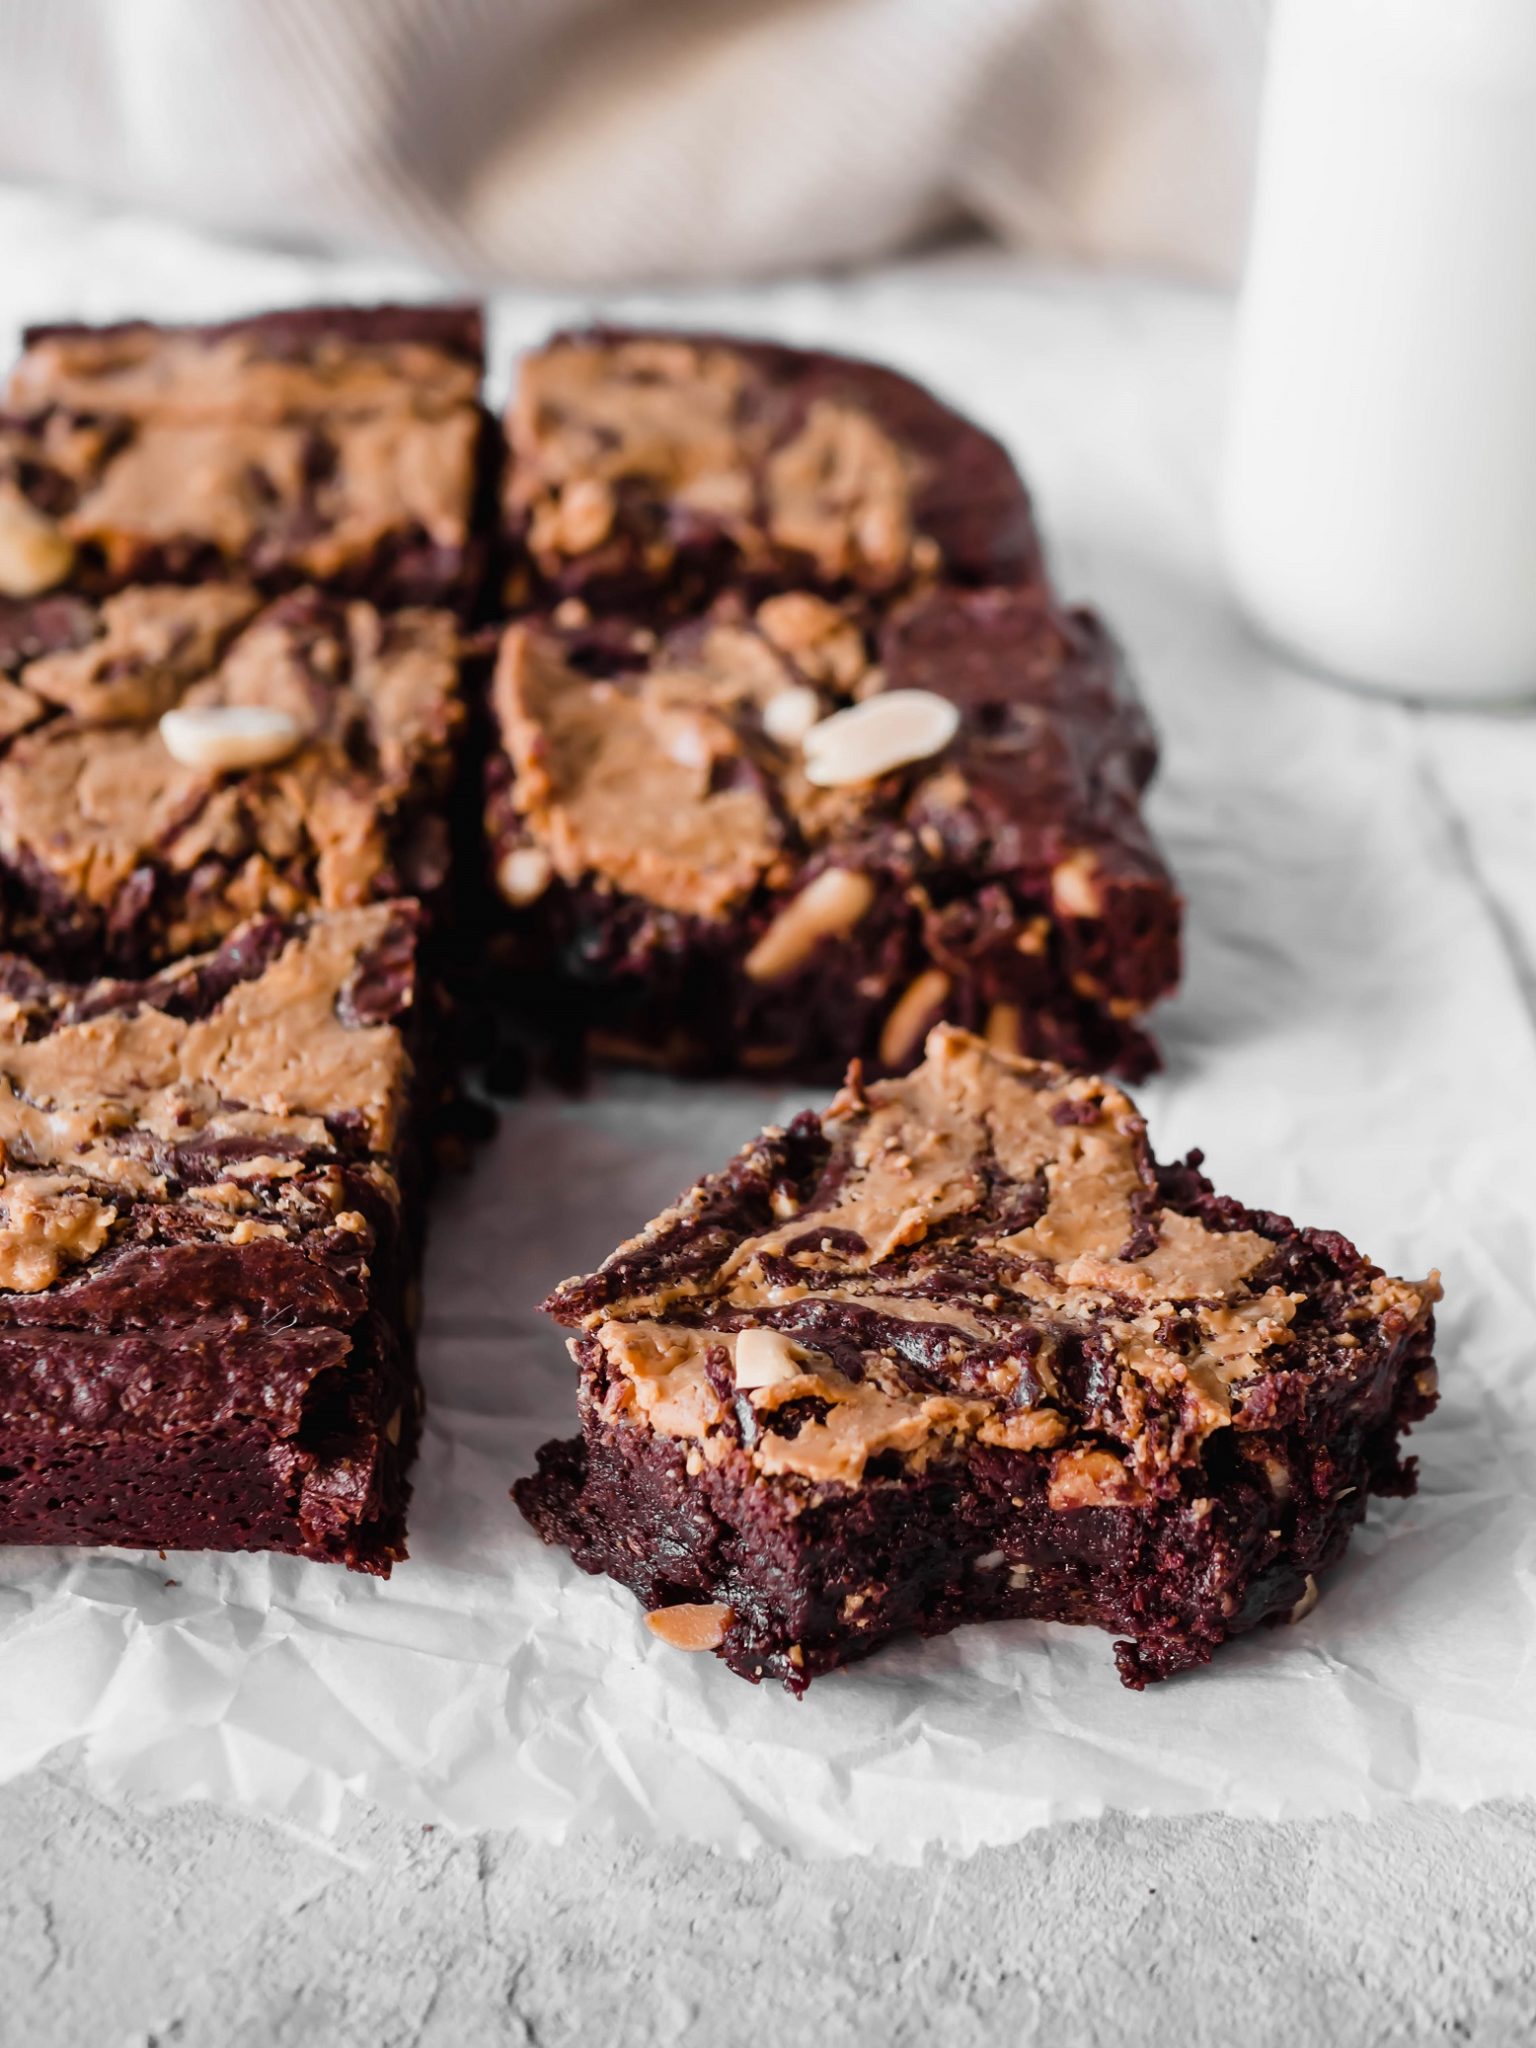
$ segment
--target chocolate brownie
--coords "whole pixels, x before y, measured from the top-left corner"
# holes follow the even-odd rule
[[[444,815],[464,713],[459,683],[459,628],[448,610],[415,608],[384,614],[366,602],[301,589],[265,603],[249,586],[216,582],[201,586],[135,585],[100,600],[62,594],[0,607],[0,942],[69,973],[140,972],[215,943],[245,917],[268,911],[286,916],[402,895],[433,899],[448,876],[448,829]]]
[[[610,620],[557,624],[572,608],[512,626],[502,645],[492,693],[501,750],[492,759],[488,819],[499,888],[511,907],[508,947],[526,1011],[543,1004],[564,1041],[584,1034],[594,1050],[700,1072],[735,1068],[837,1077],[854,1055],[885,1072],[909,1066],[938,1018],[981,1030],[996,1045],[1087,1069],[1142,1070],[1154,1060],[1140,1017],[1178,979],[1180,901],[1139,811],[1156,749],[1113,642],[1091,613],[1058,607],[1042,589],[938,589],[907,600],[874,631],[818,593],[780,592],[749,608],[736,598],[662,636]]]
[[[478,398],[483,359],[482,316],[471,306],[283,311],[212,327],[50,326],[31,329],[0,405],[0,594],[25,598],[62,584],[96,591],[130,582],[231,573],[272,588],[309,580],[361,592],[381,602],[432,603],[470,597],[484,564],[475,533],[478,495],[490,485],[492,434]]]
[[[386,903],[283,925],[271,918],[248,923],[214,952],[139,983],[58,984],[12,954],[0,961],[0,1542],[286,1550],[384,1575],[404,1552],[404,1517],[419,1408],[411,1312],[420,1218],[413,1071],[415,909]]]
[[[832,354],[718,335],[598,328],[560,335],[523,359],[506,429],[510,452],[503,493],[512,601],[575,595],[602,609],[661,610],[693,606],[726,583],[757,593],[790,586],[884,594],[935,578],[976,584],[1028,582],[1040,576],[1039,547],[1026,490],[1002,446],[919,385],[883,366]]]
[[[1374,1494],[1413,1491],[1398,1437],[1434,1406],[1433,1309],[1439,1282],[1390,1279],[1345,1240],[1218,1197],[1191,1159],[1159,1166],[1132,1103],[1108,1083],[995,1053],[976,1037],[941,1026],[910,1077],[866,1084],[856,1068],[830,1110],[766,1132],[587,1276],[565,1282],[545,1306],[575,1331],[582,1437],[548,1446],[515,1497],[541,1536],[635,1591],[665,1641],[714,1650],[741,1676],[778,1678],[793,1689],[893,1636],[997,1617],[1090,1622],[1123,1635],[1115,1654],[1130,1687],[1203,1663],[1231,1635],[1304,1612]]]

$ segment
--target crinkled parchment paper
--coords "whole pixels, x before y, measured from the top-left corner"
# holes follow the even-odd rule
[[[1416,711],[1331,690],[1256,649],[1228,613],[1215,565],[1210,506],[1227,316],[1219,302],[1121,284],[1033,285],[988,259],[956,258],[851,284],[693,297],[681,313],[885,354],[932,378],[1012,439],[1034,475],[1065,581],[1109,610],[1133,650],[1167,746],[1154,811],[1190,900],[1188,985],[1160,1019],[1168,1070],[1139,1094],[1165,1156],[1199,1143],[1224,1190],[1352,1235],[1393,1271],[1444,1270],[1441,1412],[1419,1435],[1423,1487],[1413,1502],[1380,1502],[1305,1622],[1231,1646],[1208,1671],[1132,1696],[1115,1682],[1107,1637],[1016,1623],[898,1647],[794,1700],[652,1640],[630,1597],[539,1546],[506,1497],[545,1436],[570,1430],[573,1389],[560,1338],[530,1308],[553,1280],[588,1265],[763,1121],[800,1106],[794,1095],[616,1079],[582,1102],[539,1096],[509,1108],[496,1143],[440,1204],[428,1286],[430,1424],[417,1478],[409,1560],[386,1585],[287,1559],[0,1551],[0,1778],[78,1739],[95,1785],[145,1803],[206,1794],[327,1828],[348,1792],[451,1825],[638,1830],[727,1846],[916,1859],[932,1844],[965,1851],[1067,1815],[1220,1810],[1273,1817],[1370,1811],[1392,1800],[1536,1794],[1536,723]],[[422,277],[223,251],[167,229],[93,221],[61,202],[0,196],[0,325],[43,315],[210,314],[268,300],[432,289]],[[499,305],[499,357],[577,307],[523,297]]]

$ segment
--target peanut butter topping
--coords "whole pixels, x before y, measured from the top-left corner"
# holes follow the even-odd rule
[[[0,1289],[31,1294],[50,1287],[67,1265],[87,1262],[106,1242],[117,1213],[113,1206],[99,1202],[79,1184],[62,1175],[6,1171],[0,1182]]]
[[[915,1395],[872,1353],[867,1360],[870,1376],[855,1382],[798,1345],[805,1367],[743,1389],[760,1420],[751,1458],[762,1473],[857,1486],[870,1460],[888,1451],[918,1462],[969,1436],[1019,1449],[1049,1445],[1065,1431],[1062,1417],[1048,1410],[1003,1418],[987,1400]],[[756,1330],[722,1333],[654,1323],[604,1325],[596,1335],[610,1364],[633,1389],[633,1409],[660,1435],[699,1442],[707,1461],[716,1462],[729,1453],[729,1440],[716,1431],[725,1409],[705,1362],[716,1351],[741,1384],[736,1358],[745,1338],[766,1334]],[[827,1410],[823,1417],[802,1422],[792,1436],[774,1428],[774,1413],[809,1399]]]
[[[779,832],[771,810],[758,788],[721,785],[739,751],[731,726],[713,707],[709,670],[654,669],[637,682],[592,682],[565,665],[554,649],[524,628],[514,628],[504,641],[494,686],[501,731],[517,776],[514,795],[525,822],[549,852],[557,874],[573,883],[592,873],[665,909],[708,918],[720,916],[750,891],[779,851]]]
[[[910,505],[912,479],[906,457],[868,415],[849,406],[817,401],[799,435],[771,455],[766,470],[769,533],[776,544],[811,556],[820,574],[831,580],[867,573],[882,581],[896,582],[907,569],[913,542]]]
[[[29,1037],[27,1012],[13,1000],[0,1001],[0,1132],[7,1159],[63,1168],[92,1154],[93,1143],[136,1132],[181,1145],[208,1129],[220,1135],[282,1132],[320,1141],[329,1118],[355,1119],[379,1153],[391,1150],[408,1063],[398,1033],[392,1026],[347,1024],[338,1009],[364,955],[383,940],[397,911],[384,905],[318,918],[289,939],[270,965],[249,980],[237,981],[206,1015],[187,1018],[149,1005],[111,1010]]]
[[[614,1255],[609,1267],[635,1276],[617,1301],[601,1293],[584,1317],[607,1367],[609,1416],[690,1443],[706,1463],[744,1457],[765,1477],[813,1486],[866,1484],[878,1460],[918,1466],[971,1441],[1020,1452],[1053,1452],[1047,1495],[1056,1509],[1134,1505],[1171,1485],[1210,1432],[1233,1425],[1246,1383],[1296,1350],[1302,1296],[1272,1277],[1278,1246],[1254,1229],[1227,1230],[1163,1201],[1140,1116],[1120,1089],[997,1052],[972,1035],[941,1025],[928,1036],[925,1063],[905,1078],[845,1089],[821,1123],[827,1159],[810,1187],[773,1189],[774,1226],[722,1247],[707,1267],[661,1256],[698,1212],[687,1200]],[[1427,1314],[1437,1289],[1378,1281],[1372,1312],[1405,1320]],[[1080,1406],[1088,1356],[1094,1360],[1089,1409]],[[579,1305],[584,1282],[557,1295]]]
[[[174,954],[212,943],[247,915],[362,904],[389,882],[393,824],[413,797],[447,787],[453,735],[463,716],[457,685],[458,634],[449,613],[409,609],[386,619],[367,604],[286,598],[262,611],[250,590],[211,585],[192,589],[130,588],[100,605],[96,634],[84,645],[24,662],[14,686],[57,714],[21,733],[0,759],[0,851],[23,870],[45,870],[72,894],[108,911],[133,876],[150,868],[166,879],[171,914],[164,949]],[[168,711],[199,713],[229,708],[279,715],[295,737],[278,760],[234,772],[205,749],[206,759],[173,757],[159,723]]]
[[[237,585],[212,584],[192,589],[152,586],[131,588],[102,601],[96,636],[84,646],[39,657],[24,667],[25,688],[70,714],[82,725],[148,725],[178,701],[184,691],[215,668],[234,635],[254,616],[260,602],[254,592]]]
[[[476,367],[423,342],[366,343],[339,336],[315,338],[302,352],[279,350],[255,331],[210,337],[131,327],[115,332],[54,335],[33,343],[10,377],[6,405],[15,412],[67,420],[69,413],[127,423],[127,433],[107,442],[86,428],[69,440],[57,430],[48,437],[47,457],[77,488],[76,500],[57,522],[61,542],[96,545],[115,574],[131,573],[143,548],[186,541],[210,545],[232,560],[276,536],[284,559],[316,578],[333,576],[396,533],[420,528],[438,546],[458,547],[467,537],[479,432]]]
[[[395,1027],[347,1023],[342,1013],[347,991],[367,954],[384,940],[397,910],[380,906],[318,919],[291,937],[262,973],[235,983],[203,1015],[185,1016],[133,1002],[37,1033],[33,1013],[12,998],[0,1002],[0,1289],[36,1293],[103,1250],[136,1198],[167,1199],[162,1148],[256,1138],[331,1153],[328,1119],[354,1124],[381,1155],[393,1148],[410,1067]],[[225,1211],[232,1243],[284,1232],[280,1221],[253,1219],[251,1182],[295,1182],[306,1168],[287,1150],[237,1158],[225,1179],[188,1190],[184,1198],[214,1216]]]
[[[743,360],[733,352],[664,341],[635,341],[616,344],[577,341],[555,344],[524,359],[508,424],[514,459],[509,472],[510,502],[534,508],[534,546],[562,547],[561,511],[588,478],[606,485],[640,480],[687,504],[725,518],[746,518],[752,503],[751,462],[767,450],[761,432],[737,420],[746,378]]]
[[[798,670],[812,683],[824,685],[851,694],[861,682],[868,666],[862,635],[844,612],[818,595],[804,591],[786,591],[763,600],[755,614],[755,624],[770,644],[792,657]]]
[[[107,413],[193,422],[243,420],[269,425],[307,417],[368,416],[386,412],[441,414],[476,402],[479,375],[473,363],[421,342],[360,343],[349,338],[319,336],[301,353],[275,353],[257,330],[212,337],[145,326],[47,335],[32,343],[11,373],[5,397],[11,410],[34,413],[56,406],[84,414]]]
[[[627,672],[617,658],[595,679],[581,646],[552,626],[515,626],[503,640],[494,697],[501,739],[516,773],[510,800],[520,831],[543,845],[557,873],[571,883],[593,878],[667,910],[723,917],[760,883],[775,892],[767,921],[742,959],[748,978],[765,984],[798,974],[823,944],[852,930],[875,901],[877,882],[863,865],[835,859],[798,886],[822,848],[858,854],[861,839],[891,839],[893,819],[880,778],[944,748],[962,722],[958,707],[930,691],[890,692],[850,614],[810,591],[796,590],[765,598],[750,619],[727,612],[677,631],[645,652],[646,666]],[[917,1017],[904,1042],[910,1053],[932,1013]],[[521,876],[515,870],[504,893],[518,902]],[[822,772],[834,752],[844,763],[836,774]],[[873,720],[874,751],[859,733]],[[929,772],[958,779],[947,763]]]
[[[719,525],[751,568],[768,565],[777,551],[804,555],[829,582],[857,575],[895,584],[928,557],[911,525],[914,463],[862,406],[842,399],[815,397],[801,413],[783,392],[765,398],[764,375],[743,351],[668,338],[565,339],[524,359],[508,424],[513,454],[506,501],[538,558],[575,557],[607,544],[626,498],[662,507],[662,518],[647,521],[652,547],[670,548],[664,530],[690,513]]]

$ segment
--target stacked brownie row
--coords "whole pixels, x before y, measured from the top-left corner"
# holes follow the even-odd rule
[[[563,1041],[687,1071],[755,1071],[837,1078],[853,1056],[879,1071],[904,1071],[940,1018],[969,1026],[1002,1048],[1135,1073],[1155,1063],[1139,1019],[1178,978],[1180,901],[1139,813],[1156,750],[1112,639],[1092,614],[1062,606],[1048,589],[1025,487],[999,444],[910,381],[875,365],[723,338],[605,331],[559,338],[524,363],[508,427],[505,598],[525,610],[502,642],[493,691],[496,735],[489,817],[519,1011],[546,1006]]]
[[[483,333],[472,308],[284,313],[205,330],[45,328],[29,334],[0,416],[0,1164],[0,1540],[285,1549],[382,1573],[404,1552],[407,1476],[421,1414],[414,1337],[427,1156],[441,1076],[432,996],[450,950],[452,797],[465,763],[464,637],[486,564],[494,440],[480,402]]]
[[[0,898],[10,942],[66,972],[140,971],[218,940],[243,916],[442,892],[447,873],[448,805],[464,721],[458,625],[488,608],[512,617],[497,657],[487,818],[501,898],[507,1006],[596,1050],[684,1068],[839,1075],[851,1056],[899,1072],[940,1017],[1076,1066],[1146,1067],[1153,1057],[1139,1018],[1177,979],[1179,900],[1139,814],[1156,751],[1112,640],[1092,615],[1060,606],[1047,587],[1026,491],[1001,446],[912,382],[878,366],[761,344],[607,331],[559,338],[523,363],[501,460],[481,406],[479,315],[430,308],[286,313],[204,330],[42,328],[30,334],[0,421]]]

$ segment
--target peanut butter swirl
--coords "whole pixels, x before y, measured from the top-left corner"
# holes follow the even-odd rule
[[[131,587],[82,612],[78,641],[14,663],[11,742],[0,755],[0,859],[110,918],[124,891],[153,875],[164,907],[156,951],[162,959],[209,945],[251,914],[354,906],[405,886],[392,867],[416,805],[445,792],[463,710],[458,687],[458,632],[450,613],[422,608],[386,616],[370,605],[300,593],[267,606],[242,586]],[[158,723],[168,709],[257,706],[291,717],[302,743],[279,765],[233,772],[183,764],[168,751]]]
[[[891,1464],[918,1467],[971,1443],[1049,1455],[1053,1506],[1129,1506],[1171,1488],[1208,1436],[1240,1417],[1246,1385],[1277,1367],[1316,1368],[1300,1325],[1308,1295],[1288,1280],[1276,1236],[1168,1201],[1135,1107],[1116,1086],[996,1052],[975,1036],[942,1026],[929,1035],[924,1063],[906,1078],[862,1086],[856,1076],[824,1117],[808,1180],[780,1174],[771,1191],[772,1225],[723,1242],[710,1220],[731,1175],[707,1183],[618,1252],[591,1282],[571,1281],[552,1298],[553,1312],[588,1329],[572,1350],[600,1369],[608,1417],[688,1442],[706,1464],[742,1457],[774,1483],[856,1486]],[[1397,1330],[1427,1318],[1439,1286],[1383,1281],[1359,1299],[1358,1322],[1389,1313]],[[772,1132],[740,1164],[779,1158],[794,1136]],[[737,1357],[745,1332],[766,1332],[745,1363]]]
[[[307,576],[327,580],[370,556],[393,537],[421,533],[439,549],[459,549],[467,541],[481,431],[477,363],[422,339],[367,340],[341,329],[311,335],[302,347],[277,345],[258,323],[213,334],[142,327],[57,331],[33,340],[7,381],[5,411],[33,424],[31,456],[52,471],[70,497],[55,519],[62,540],[98,550],[113,578],[130,575],[154,548],[194,543],[234,560],[274,552]]]
[[[507,427],[515,458],[508,470],[507,507],[536,557],[549,564],[602,549],[627,502],[637,495],[665,501],[674,519],[708,520],[728,536],[748,571],[769,565],[782,550],[803,558],[829,581],[862,576],[893,585],[933,554],[914,529],[912,502],[922,466],[850,395],[825,393],[797,406],[775,393],[750,350],[664,337],[588,338],[561,339],[525,360]],[[671,543],[657,536],[658,568]]]
[[[332,1126],[353,1127],[376,1157],[370,1171],[387,1186],[411,1066],[399,1032],[392,1023],[364,1023],[348,1013],[348,994],[368,958],[386,941],[400,912],[380,905],[316,919],[294,931],[259,972],[236,980],[215,1000],[184,1015],[175,1000],[179,983],[191,993],[209,963],[195,960],[162,979],[159,1003],[101,984],[101,1002],[48,1019],[31,999],[0,997],[0,1290],[38,1292],[103,1251],[138,1201],[191,1201],[200,1207],[197,1227],[242,1243],[259,1234],[279,1234],[300,1203],[281,1188],[305,1172],[304,1160],[336,1154]],[[232,1161],[223,1177],[175,1194],[165,1160],[173,1147],[230,1148]],[[310,1173],[305,1201],[326,1200],[325,1173]],[[279,1194],[258,1205],[251,1184],[277,1183]],[[338,1207],[334,1227],[350,1228]]]

